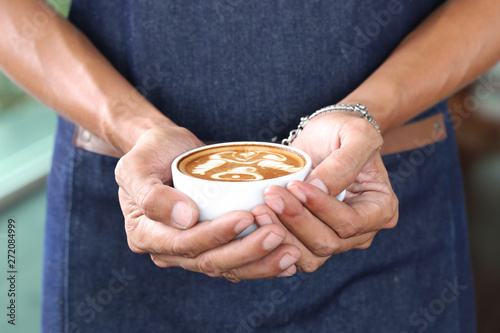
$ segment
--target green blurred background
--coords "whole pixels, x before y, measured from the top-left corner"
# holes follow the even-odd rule
[[[45,183],[50,166],[56,121],[55,113],[26,94],[0,72],[0,273],[0,332],[36,333],[40,331],[40,313],[42,266],[42,256],[46,197],[45,192]],[[16,268],[17,272],[16,289],[16,326],[7,324],[6,307],[9,303],[7,277],[7,225],[8,219],[16,220]],[[51,0],[50,3],[64,15],[68,14],[70,0]]]
[[[0,254],[0,308],[4,310],[8,300],[6,293],[7,282],[3,275],[6,271],[7,225],[8,218],[16,220],[17,252],[17,314],[15,327],[7,324],[5,310],[0,311],[0,332],[39,332],[42,255],[45,209],[45,184],[50,165],[56,118],[53,112],[24,93],[0,73]],[[498,207],[500,195],[500,67],[498,66],[488,74],[496,84],[487,96],[481,95],[479,111],[473,113],[456,128],[465,182],[473,262],[477,293],[479,333],[500,333],[500,241],[500,211]],[[452,113],[460,117],[460,109],[468,97],[477,95],[476,88],[482,84],[478,81],[453,96],[449,102]],[[52,4],[66,16],[69,8],[69,0],[51,0]]]

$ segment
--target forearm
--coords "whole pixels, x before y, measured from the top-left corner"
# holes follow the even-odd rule
[[[481,74],[500,60],[500,7],[497,2],[488,0],[457,0],[447,2],[431,15],[409,35],[403,41],[383,64],[362,84],[341,102],[348,103],[365,103],[383,132],[399,126],[468,83]]]
[[[83,34],[62,17],[53,13],[51,8],[42,1],[28,0],[0,0],[0,66],[9,76],[33,95],[65,117],[89,130],[102,139],[110,143],[125,153],[132,147],[137,139],[145,130],[161,123],[171,125],[173,124],[142,96],[135,89],[124,77],[120,75]],[[35,19],[38,15],[44,15],[48,19],[47,23],[30,36],[26,36],[25,23]]]

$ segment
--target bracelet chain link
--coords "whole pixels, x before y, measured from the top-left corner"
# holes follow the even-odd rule
[[[305,127],[309,121],[315,117],[326,113],[338,111],[343,111],[352,112],[360,115],[362,118],[367,120],[375,127],[379,134],[381,134],[380,130],[376,122],[373,118],[369,113],[367,109],[364,105],[357,103],[359,104],[337,104],[325,107],[316,111],[310,115],[305,117],[301,117],[300,122],[297,129],[290,131],[288,138],[283,139],[281,143],[284,145],[290,145],[293,141],[300,133]]]

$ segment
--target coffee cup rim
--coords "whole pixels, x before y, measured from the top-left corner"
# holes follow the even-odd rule
[[[233,182],[223,181],[208,179],[203,179],[187,174],[183,173],[178,166],[179,161],[186,156],[193,153],[206,149],[214,147],[220,147],[236,145],[256,145],[274,147],[280,149],[287,150],[299,155],[304,158],[305,162],[304,167],[300,170],[291,174],[295,174],[303,170],[310,169],[312,164],[312,161],[309,155],[303,151],[297,148],[281,144],[276,143],[253,141],[235,141],[231,142],[227,142],[210,144],[190,150],[176,157],[171,165],[172,174],[175,169],[175,172],[181,175],[188,177],[192,179],[198,179],[204,181],[220,183],[233,183]],[[249,184],[268,181],[273,180],[277,180],[285,178],[291,176],[289,174],[278,177],[252,181],[238,182],[234,182],[240,184]]]

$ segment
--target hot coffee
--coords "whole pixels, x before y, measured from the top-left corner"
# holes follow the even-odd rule
[[[306,159],[302,156],[294,151],[283,146],[283,148],[276,146],[252,144],[243,144],[239,145],[234,145],[210,147],[192,153],[180,159],[177,165],[179,170],[184,174],[194,177],[206,180],[221,181],[242,182],[255,181],[276,178],[295,173],[303,169],[306,164]]]
[[[178,156],[172,163],[171,167],[173,184],[176,189],[191,198],[198,208],[199,213],[198,217],[199,221],[211,221],[228,212],[241,210],[250,211],[257,205],[265,204],[263,193],[267,187],[275,185],[284,187],[292,181],[304,181],[311,169],[311,159],[307,154],[295,148],[278,144],[259,142],[228,142],[197,148]],[[238,236],[243,237],[258,227],[253,223]]]

